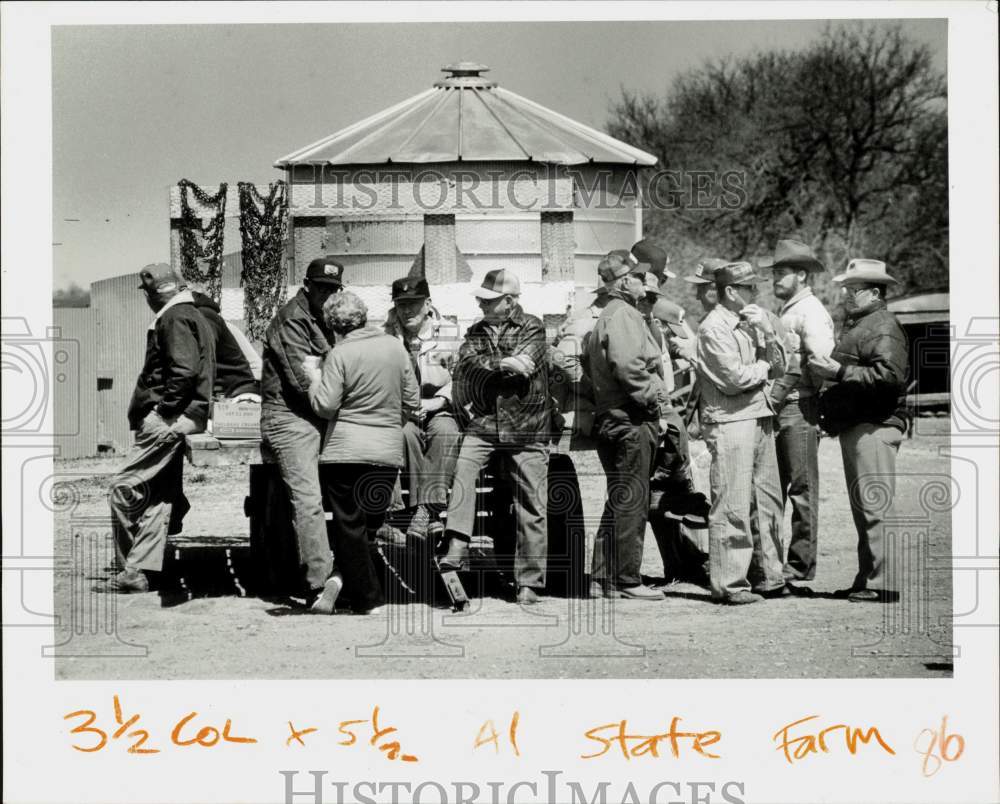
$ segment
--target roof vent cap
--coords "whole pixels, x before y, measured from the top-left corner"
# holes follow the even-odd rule
[[[457,87],[474,88],[495,88],[497,83],[484,78],[481,74],[489,71],[489,66],[482,64],[464,61],[442,67],[442,71],[448,74],[447,77],[435,83],[435,87],[453,88]]]

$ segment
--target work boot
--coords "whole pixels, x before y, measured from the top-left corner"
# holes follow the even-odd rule
[[[652,601],[660,601],[664,600],[664,596],[661,592],[639,583],[638,585],[626,587],[619,587],[616,591],[616,596],[621,598],[630,599]]]
[[[95,587],[95,591],[119,594],[128,594],[145,593],[150,591],[150,585],[146,573],[141,570],[130,568],[126,568],[108,580],[103,586]]]
[[[747,591],[740,591],[728,596],[719,601],[727,605],[733,605],[733,606],[750,604],[763,601],[763,597],[761,595]]]
[[[422,541],[427,538],[429,524],[431,517],[427,506],[422,504],[418,505],[410,521],[406,534],[408,539]]]
[[[454,570],[455,571],[464,571],[468,568],[469,548],[470,542],[469,538],[461,534],[451,532],[448,539],[448,548],[446,554],[439,560],[439,566],[442,571]],[[446,537],[449,536],[446,532]]]

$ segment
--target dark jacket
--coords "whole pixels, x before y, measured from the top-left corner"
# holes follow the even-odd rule
[[[544,324],[536,317],[525,313],[518,304],[498,328],[492,329],[482,320],[470,326],[460,349],[453,377],[453,409],[468,432],[497,443],[527,443],[548,441],[553,431],[553,411],[549,388],[547,348]],[[534,366],[528,378],[500,368],[500,362],[504,357],[526,356]]]
[[[307,356],[323,357],[330,348],[330,341],[325,331],[311,314],[305,289],[301,290],[278,311],[266,330],[263,341],[263,361],[261,385],[262,406],[287,409],[313,421],[318,421],[309,402],[310,377],[303,372],[302,363]]]
[[[230,331],[228,325],[222,316],[220,307],[207,295],[197,292],[192,292],[195,306],[207,321],[215,337],[215,381],[212,394],[217,398],[232,398],[244,393],[259,393],[259,383],[255,380],[250,366],[240,347]]]
[[[908,346],[906,336],[894,315],[882,305],[847,320],[831,357],[842,366],[837,378],[822,394],[820,403],[824,430],[835,435],[853,425],[865,422],[906,430],[908,417],[905,405],[905,396],[908,371]]]
[[[214,336],[206,320],[197,310],[189,293],[183,291],[162,309],[151,327],[147,330],[145,359],[128,410],[129,427],[136,431],[147,414],[155,408],[162,417],[168,419],[184,414],[202,428],[206,425],[214,378]]]

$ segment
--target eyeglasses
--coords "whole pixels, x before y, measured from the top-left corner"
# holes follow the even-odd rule
[[[846,285],[842,287],[842,291],[845,296],[849,296],[856,297],[864,292],[874,290],[870,287],[856,286],[848,286]]]

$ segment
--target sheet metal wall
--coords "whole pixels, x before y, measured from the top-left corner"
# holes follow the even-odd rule
[[[52,383],[55,442],[60,458],[80,458],[97,454],[98,411],[96,394],[97,380],[97,354],[96,321],[91,308],[58,308],[53,310],[54,337],[63,343],[55,343],[53,358],[53,371],[56,382]]]

